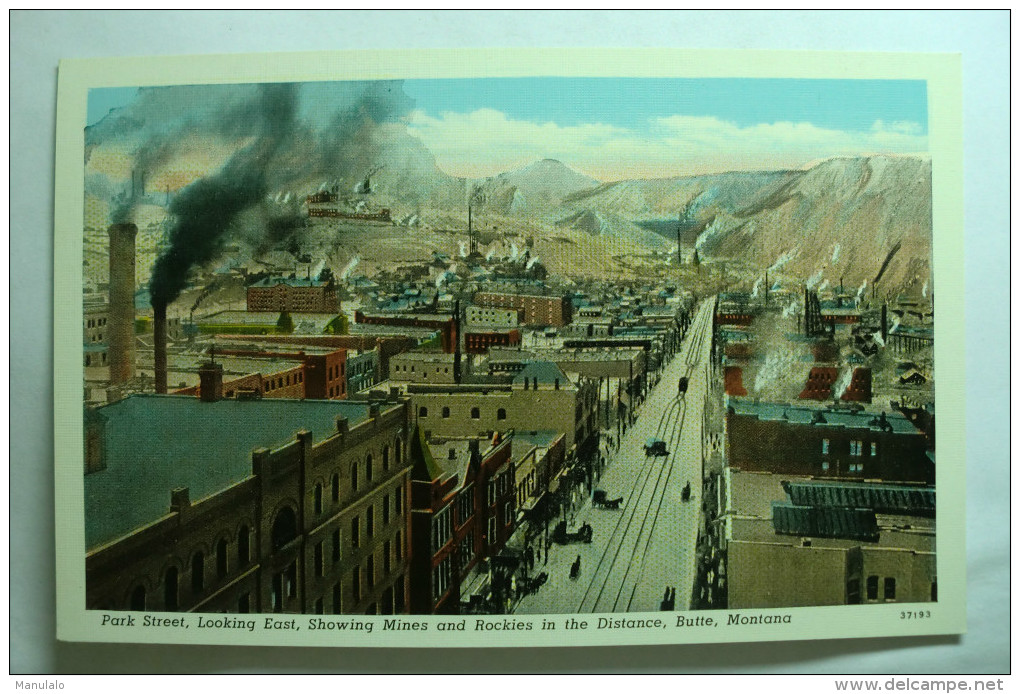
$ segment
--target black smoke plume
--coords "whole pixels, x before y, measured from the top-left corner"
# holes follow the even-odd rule
[[[269,191],[271,166],[274,157],[292,134],[295,118],[297,88],[294,84],[261,85],[257,97],[246,115],[256,137],[254,142],[238,152],[216,173],[198,180],[184,189],[174,198],[169,210],[175,220],[169,234],[169,248],[155,263],[150,284],[151,302],[166,304],[174,300],[186,286],[188,274],[191,269],[216,257],[222,247],[224,234],[238,215],[261,202]]]

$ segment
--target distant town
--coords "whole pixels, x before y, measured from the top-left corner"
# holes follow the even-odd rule
[[[883,283],[881,277],[895,252],[869,260],[874,282],[856,286],[792,271],[781,258],[767,267],[711,252],[677,221],[673,247],[620,259],[631,268],[616,279],[549,272],[533,240],[496,229],[484,209],[467,204],[462,218],[434,227],[447,241],[413,261],[371,266],[304,247],[250,254],[224,246],[213,261],[187,270],[177,290],[157,296],[154,261],[169,254],[172,214],[146,226],[127,219],[86,231],[86,291],[84,299],[84,471],[87,609],[162,612],[352,614],[514,614],[648,612],[936,601],[933,298],[926,281]],[[371,175],[347,196],[327,188],[300,195],[301,229],[327,237],[411,234],[420,223],[373,205]]]

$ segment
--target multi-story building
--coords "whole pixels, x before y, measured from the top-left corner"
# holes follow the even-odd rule
[[[576,445],[578,451],[586,451],[597,439],[598,386],[596,381],[581,378],[575,383],[553,362],[533,361],[515,374],[509,383],[504,379],[487,382],[480,378],[469,384],[400,384],[411,398],[414,417],[423,430],[435,437],[486,435],[510,429],[525,431],[550,429],[564,433],[567,452]]]
[[[520,331],[513,329],[502,331],[495,330],[485,331],[466,331],[464,338],[464,351],[470,354],[485,354],[493,347],[513,347],[521,344],[521,336]]]
[[[346,364],[346,387],[347,393],[353,394],[370,388],[378,382],[380,365],[379,361],[380,349],[374,349],[347,353]]]
[[[223,384],[225,398],[230,398],[246,392],[261,397],[308,399],[343,399],[347,397],[346,361],[346,351],[342,349],[303,347],[296,351],[287,350],[282,344],[278,350],[263,349],[256,344],[234,347],[222,347],[216,350],[217,357],[224,361],[227,370],[245,369],[246,363],[254,371],[225,378]],[[201,383],[174,391],[181,395],[201,395]]]
[[[336,286],[332,280],[323,281],[306,279],[271,277],[259,281],[247,288],[247,311],[323,313],[340,311],[340,303]]]
[[[526,325],[558,327],[568,325],[572,319],[573,304],[570,296],[554,296],[484,292],[477,292],[472,299],[475,307],[512,309],[520,312],[520,322]]]
[[[452,315],[436,314],[364,313],[360,311],[355,311],[355,324],[362,325],[387,326],[400,328],[426,329],[441,332],[441,345],[444,352],[452,353],[456,350],[458,337],[456,317]]]
[[[455,355],[441,352],[430,351],[412,351],[392,356],[390,360],[390,380],[397,382],[432,383],[451,384],[455,383]]]
[[[484,439],[434,439],[427,441],[420,429],[412,441],[411,506],[411,535],[412,541],[410,583],[411,612],[418,614],[454,614],[460,612],[461,586],[480,562],[498,555],[513,532],[516,519],[514,476],[511,441],[495,437],[491,443]]]
[[[704,580],[698,606],[740,609],[859,604],[928,602],[938,600],[935,548],[935,490],[921,485],[823,481],[803,477],[745,472],[728,468],[721,493],[724,511],[716,522],[708,523],[712,531],[711,550],[702,557]]]
[[[522,309],[505,309],[488,306],[467,306],[465,310],[465,316],[468,326],[515,328],[520,325]]]
[[[778,403],[756,402],[750,399],[730,398],[726,418],[729,465],[742,470],[839,478],[934,483],[934,464],[927,454],[927,443],[924,433],[899,412],[877,413],[845,408],[830,408],[797,406]]]
[[[210,363],[202,369],[202,397],[135,395],[85,413],[85,480],[86,597],[88,609],[209,612],[358,613],[402,613],[407,611],[409,555],[407,499],[410,470],[407,448],[409,432],[407,402],[396,399],[374,403],[286,400],[229,400],[222,397],[222,372]]]

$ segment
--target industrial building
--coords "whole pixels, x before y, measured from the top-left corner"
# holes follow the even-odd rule
[[[499,308],[520,311],[520,322],[525,325],[558,327],[568,325],[572,319],[573,305],[570,296],[552,296],[487,292],[477,292],[473,298],[473,304],[477,307]]]
[[[247,288],[247,310],[251,312],[265,311],[272,312],[335,313],[340,310],[340,303],[335,283],[331,280],[320,281],[307,278],[293,278],[271,277],[260,280]]]

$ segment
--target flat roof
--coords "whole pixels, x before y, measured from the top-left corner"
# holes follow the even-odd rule
[[[192,396],[137,394],[96,409],[93,414],[105,419],[104,433],[105,469],[84,476],[86,545],[90,549],[114,540],[169,514],[170,490],[187,486],[192,504],[220,492],[252,476],[252,452],[257,448],[277,448],[291,441],[300,430],[309,430],[315,442],[329,438],[336,430],[336,417],[344,416],[354,426],[368,418],[368,403],[321,400],[266,399],[246,401],[227,399],[209,403]]]
[[[798,424],[811,424],[822,427],[826,426],[876,430],[882,430],[881,417],[873,412],[844,410],[770,402],[756,402],[749,398],[730,397],[728,404],[735,414],[753,416],[763,421],[776,421],[783,420]],[[902,434],[921,434],[908,419],[898,412],[892,411],[885,414],[885,422],[893,433]],[[819,416],[823,421],[814,421]]]

